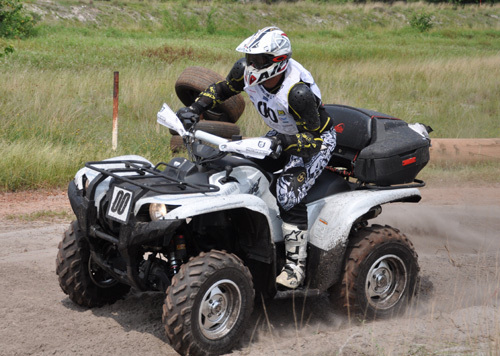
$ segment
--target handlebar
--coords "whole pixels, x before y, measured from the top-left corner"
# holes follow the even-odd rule
[[[271,139],[265,137],[253,138],[248,138],[243,140],[233,141],[202,131],[196,129],[196,125],[187,132],[177,116],[165,102],[157,115],[157,122],[162,125],[177,132],[184,138],[189,137],[198,139],[217,146],[221,152],[236,153],[249,157],[258,159],[262,159],[268,156],[275,157],[280,154],[280,146],[276,147]]]
[[[194,137],[205,142],[219,146],[227,143],[229,140],[220,137],[203,131],[198,130],[194,132]]]

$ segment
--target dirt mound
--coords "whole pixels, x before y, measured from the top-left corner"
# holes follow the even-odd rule
[[[435,163],[452,162],[458,162],[462,163],[486,161],[493,161],[500,162],[500,139],[496,138],[486,138],[482,139],[433,139],[430,151],[431,157],[431,162]]]

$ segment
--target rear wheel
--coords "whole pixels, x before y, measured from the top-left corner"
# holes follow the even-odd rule
[[[213,250],[207,253],[203,253],[182,266],[179,273],[174,276],[171,286],[167,289],[165,302],[163,308],[163,320],[167,336],[175,350],[181,354],[200,355],[216,355],[229,352],[236,345],[246,328],[246,324],[253,309],[254,292],[251,274],[248,269],[236,255]]]
[[[411,242],[406,236],[390,226],[374,225],[357,232],[352,238],[347,250],[344,273],[339,290],[335,291],[347,313],[357,312],[368,318],[383,317],[394,315],[402,311],[415,292],[418,281],[419,268],[417,255]]]
[[[79,226],[77,221],[73,221],[70,226],[65,232],[63,238],[58,247],[59,249],[56,261],[56,271],[61,289],[67,294],[72,301],[79,305],[87,307],[97,307],[106,304],[110,304],[124,297],[130,289],[130,286],[119,283],[96,264],[90,256],[90,248]]]

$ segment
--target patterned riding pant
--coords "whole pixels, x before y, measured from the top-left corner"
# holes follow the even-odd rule
[[[308,160],[305,163],[303,158],[297,156],[291,155],[283,170],[277,181],[276,187],[277,201],[283,210],[287,211],[302,201],[319,176],[327,165],[333,153],[336,143],[336,133],[333,127],[328,131],[326,131],[321,134],[323,141],[322,149]],[[268,135],[272,135],[271,131]]]

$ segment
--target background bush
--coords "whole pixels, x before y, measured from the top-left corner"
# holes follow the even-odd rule
[[[425,32],[431,29],[433,25],[432,22],[432,18],[430,14],[424,12],[416,14],[413,14],[410,20],[410,26],[414,28],[421,32]]]
[[[34,20],[32,16],[24,14],[23,5],[17,0],[0,0],[0,37],[9,38],[24,38],[33,34],[34,30]]]

